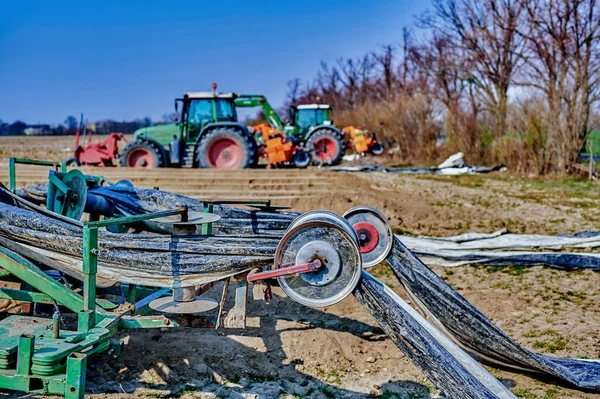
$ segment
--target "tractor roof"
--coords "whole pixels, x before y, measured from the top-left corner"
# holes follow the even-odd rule
[[[298,104],[297,109],[330,109],[331,107],[330,105],[326,104],[307,104],[303,105],[299,105]]]
[[[184,97],[192,99],[207,99],[214,98],[233,99],[237,97],[238,96],[234,93],[204,92],[185,92]]]

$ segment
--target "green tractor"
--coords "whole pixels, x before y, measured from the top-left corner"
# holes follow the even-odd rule
[[[201,92],[188,92],[181,98],[175,100],[175,107],[178,112],[178,103],[182,103],[181,121],[177,123],[152,126],[137,130],[134,134],[134,139],[125,146],[120,157],[120,165],[124,167],[133,167],[150,168],[171,166],[188,168],[195,167],[223,169],[240,169],[255,166],[258,158],[257,146],[251,133],[245,124],[238,122],[234,100],[238,96],[233,93]]]
[[[310,156],[313,164],[318,165],[324,164],[333,165],[340,163],[345,152],[346,146],[344,142],[344,133],[332,124],[330,105],[322,104],[297,105],[289,107],[288,119],[284,124],[263,95],[241,95],[234,101],[238,107],[252,107],[261,106],[265,115],[272,128],[282,131],[288,137],[300,143],[303,148]]]
[[[345,151],[343,133],[330,122],[330,106],[320,104],[292,107],[290,111],[290,119],[293,123],[284,124],[263,95],[240,95],[233,93],[203,92],[188,92],[181,98],[175,100],[175,109],[179,113],[179,102],[182,106],[180,122],[153,126],[139,129],[134,134],[134,140],[128,143],[120,154],[120,166],[125,167],[156,168],[169,166],[190,168],[194,167],[224,169],[241,169],[255,166],[258,161],[262,137],[237,119],[236,107],[250,107],[261,106],[272,127],[279,130],[306,151],[311,156],[313,163],[331,165],[339,163]]]

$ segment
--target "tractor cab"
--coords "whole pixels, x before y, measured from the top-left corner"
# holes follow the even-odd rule
[[[305,137],[310,129],[313,127],[323,125],[328,126],[332,125],[331,116],[331,106],[327,104],[310,104],[306,105],[290,106],[290,114],[289,116],[296,135],[300,137]]]
[[[208,124],[215,123],[237,122],[237,116],[234,101],[237,96],[235,93],[201,92],[187,92],[182,99],[176,99],[176,110],[178,102],[182,102],[183,107],[181,117],[181,137],[187,144],[192,144],[197,142],[200,134],[206,128]]]

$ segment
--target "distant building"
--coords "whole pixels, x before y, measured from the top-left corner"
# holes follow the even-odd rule
[[[44,124],[40,125],[28,125],[24,130],[24,134],[30,136],[36,136],[51,135],[52,133],[52,129],[51,131],[50,125]]]

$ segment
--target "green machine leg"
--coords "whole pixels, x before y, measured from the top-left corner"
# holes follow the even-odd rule
[[[65,399],[84,399],[87,360],[87,355],[80,353],[73,353],[67,358],[66,371],[65,394]]]
[[[91,313],[90,317],[93,324],[95,323],[95,310],[96,288],[97,258],[98,260],[98,230],[95,226],[90,228],[86,223],[83,230],[83,284],[84,310]]]
[[[35,340],[33,335],[24,334],[19,338],[17,361],[17,375],[21,376],[25,376],[29,375],[31,371],[32,361],[32,357],[34,353],[34,346]]]
[[[9,158],[9,189],[12,193],[16,193],[16,179],[15,162],[15,158],[10,157],[12,158]]]
[[[203,235],[212,235],[213,233],[212,223],[204,223],[206,224],[202,224],[201,229]],[[211,202],[204,202],[203,211],[206,213],[211,213],[213,212],[214,204]]]

